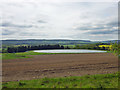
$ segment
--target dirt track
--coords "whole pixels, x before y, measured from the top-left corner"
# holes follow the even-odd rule
[[[78,76],[90,74],[97,74],[112,73],[118,71],[118,57],[113,55],[114,54],[108,53],[93,53],[89,54],[65,54],[47,55],[37,55],[33,56],[33,58],[18,59],[8,60],[3,60],[2,68],[3,72],[3,76],[2,77],[3,81],[11,81],[24,80],[28,80],[40,78],[47,77],[59,77],[74,76]]]

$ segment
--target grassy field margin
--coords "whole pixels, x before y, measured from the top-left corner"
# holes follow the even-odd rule
[[[23,58],[31,58],[33,57],[29,55],[43,55],[56,54],[82,54],[80,53],[41,53],[30,51],[26,52],[22,52],[16,53],[2,53],[1,52],[0,57],[2,56],[2,60],[12,59]],[[110,52],[104,52],[107,53],[112,53]]]
[[[66,77],[56,78],[45,78],[33,80],[29,80],[15,81],[7,82],[3,82],[3,88],[118,88],[118,73],[114,73],[112,74],[103,74],[93,75],[77,76]]]

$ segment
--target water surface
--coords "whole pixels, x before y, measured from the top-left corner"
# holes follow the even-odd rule
[[[77,49],[56,49],[52,50],[34,50],[34,52],[43,53],[103,53],[108,51],[96,50],[91,50]]]

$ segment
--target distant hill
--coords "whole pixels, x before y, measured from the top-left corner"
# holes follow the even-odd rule
[[[110,40],[106,41],[102,41],[102,43],[115,43],[118,42],[116,43],[120,42],[120,40]]]
[[[25,44],[30,45],[34,45],[47,44],[54,44],[67,45],[80,44],[84,44],[93,43],[91,41],[87,40],[71,40],[57,39],[53,39],[49,40],[45,39],[27,39],[25,40],[2,40],[2,44],[7,45],[20,45]]]
[[[111,43],[120,42],[120,40],[115,40],[101,41],[97,41],[83,40],[74,40],[60,39],[50,39],[52,40],[44,39],[28,39],[24,40],[2,40],[2,44],[5,45],[24,45],[22,44],[29,45],[36,45],[51,44],[56,44],[65,45],[69,45],[84,44],[99,43]]]

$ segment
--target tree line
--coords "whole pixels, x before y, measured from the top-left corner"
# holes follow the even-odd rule
[[[33,50],[40,50],[53,49],[84,49],[97,50],[110,50],[108,48],[104,47],[99,47],[99,45],[106,45],[103,43],[94,43],[96,44],[91,44],[79,45],[75,45],[75,47],[71,47],[67,46],[68,47],[61,45],[57,44],[53,45],[37,45],[39,46],[35,45],[37,46],[29,45],[25,46],[21,45],[22,46],[11,46],[7,47],[7,49],[2,48],[4,49],[2,49],[2,53],[10,53],[23,52]]]
[[[84,49],[97,50],[109,50],[109,48],[102,46],[104,47],[99,47],[99,45],[109,45],[111,44],[100,43],[96,43],[94,44],[90,44],[80,45],[76,45],[74,49]]]
[[[56,44],[58,45],[46,45],[32,46],[23,46],[13,47],[9,47],[7,48],[7,52],[10,53],[23,52],[33,50],[40,50],[53,49],[65,49],[64,46],[60,45]],[[69,49],[67,46],[66,49]]]

